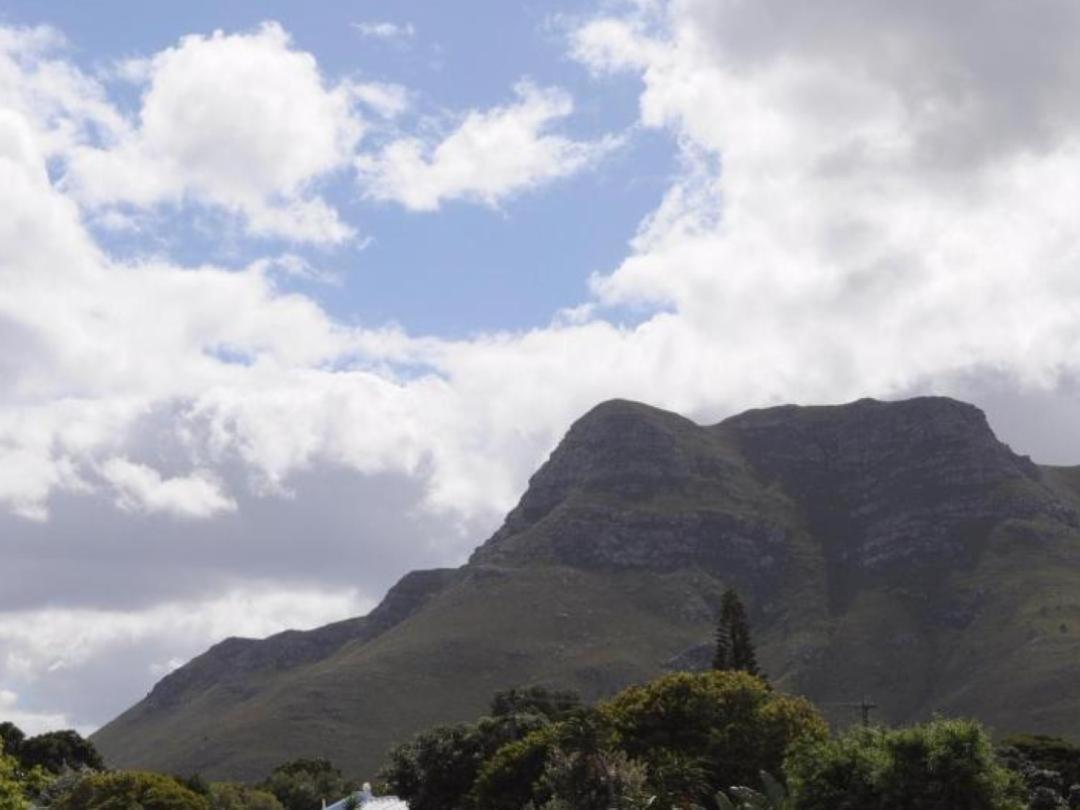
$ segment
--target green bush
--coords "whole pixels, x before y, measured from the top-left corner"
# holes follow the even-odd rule
[[[647,770],[644,765],[631,759],[622,751],[599,750],[587,751],[582,750],[568,751],[556,747],[550,753],[540,781],[542,792],[550,798],[541,806],[543,810],[644,810],[653,804],[647,781]]]
[[[0,722],[0,748],[10,756],[17,756],[20,747],[25,738],[24,732],[14,724],[8,721]]]
[[[393,749],[378,777],[391,792],[408,802],[411,810],[452,810],[466,803],[484,763],[506,744],[522,739],[534,731],[547,725],[548,721],[542,716],[530,714],[514,714],[506,716],[482,718],[475,723],[464,723],[437,727],[418,735],[408,742]]]
[[[1020,781],[996,760],[988,735],[976,722],[961,720],[937,720],[905,729],[859,729],[837,739],[802,745],[788,760],[786,770],[796,810],[941,810],[1021,810],[1024,805]]]
[[[271,793],[245,785],[230,783],[214,783],[209,786],[209,800],[210,810],[284,810],[283,804]]]
[[[57,775],[66,768],[76,769],[87,768],[99,770],[105,768],[102,758],[92,743],[73,730],[64,730],[45,733],[22,741],[18,749],[17,756],[25,769],[29,770],[39,766]]]
[[[1002,751],[1017,757],[1030,768],[1047,771],[1052,771],[1060,774],[1064,789],[1080,782],[1080,746],[1063,738],[1040,735],[1018,734],[1007,737],[1000,742]]]
[[[14,758],[4,753],[4,746],[0,741],[0,810],[23,810],[29,806],[24,797],[24,788],[18,777],[18,763]]]
[[[260,789],[273,795],[286,810],[310,810],[320,808],[323,799],[335,800],[351,792],[355,787],[343,778],[341,772],[324,758],[300,758],[277,766],[263,783],[259,785]]]
[[[779,773],[788,750],[798,743],[824,741],[828,730],[822,718],[808,701],[774,692],[760,679],[742,671],[713,671],[700,673],[674,673],[642,686],[626,689],[600,709],[614,731],[614,745],[647,764],[652,774],[659,775],[665,767],[672,775],[681,770],[687,779],[696,778],[694,770],[699,768],[705,782],[699,787],[710,796],[733,785],[761,786],[759,772]]]
[[[139,772],[113,772],[89,775],[79,780],[71,791],[57,800],[53,805],[54,810],[210,810],[207,800],[182,785],[173,778],[159,774]]]
[[[529,802],[537,799],[536,785],[544,774],[549,755],[555,744],[556,739],[553,727],[547,727],[533,732],[522,739],[504,745],[489,759],[483,764],[472,788],[472,799],[476,810],[520,810]]]

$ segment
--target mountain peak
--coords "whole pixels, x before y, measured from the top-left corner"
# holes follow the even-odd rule
[[[473,555],[474,563],[519,563],[545,559],[578,565],[664,568],[691,563],[730,566],[766,591],[775,586],[767,572],[783,556],[784,538],[801,527],[831,539],[827,554],[834,564],[873,570],[960,560],[976,551],[968,541],[972,526],[1053,510],[1054,497],[1041,485],[1038,467],[997,440],[981,409],[948,397],[922,397],[894,402],[864,399],[842,405],[773,407],[748,411],[707,428],[675,414],[625,399],[603,402],[578,419],[531,481],[519,503],[496,534]],[[630,517],[624,507],[631,502],[638,506]]]
[[[776,483],[803,505],[810,532],[831,539],[827,551],[832,562],[868,571],[894,569],[897,564],[931,566],[968,559],[978,551],[971,538],[983,536],[976,528],[1011,519],[1022,520],[1044,512],[1058,513],[1054,496],[1040,483],[1039,469],[1027,458],[1016,454],[995,436],[981,410],[971,404],[944,397],[922,397],[892,403],[866,399],[843,405],[802,407],[790,406],[749,411],[724,421],[712,429],[731,438],[765,481]]]

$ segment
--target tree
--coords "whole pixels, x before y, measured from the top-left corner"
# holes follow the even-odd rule
[[[409,803],[410,810],[444,810],[458,807],[469,796],[483,764],[505,745],[520,739],[549,724],[545,717],[533,714],[513,714],[497,717],[484,717],[476,722],[440,726],[417,735],[410,741],[393,748],[379,776],[393,793]]]
[[[1005,765],[1022,777],[1031,791],[1052,789],[1064,798],[1067,794],[1080,795],[1080,790],[1072,791],[1072,787],[1080,783],[1080,746],[1063,738],[1041,735],[1017,734],[1005,738],[1001,741],[998,753]]]
[[[207,800],[182,785],[171,777],[160,774],[141,772],[111,772],[87,775],[78,781],[71,791],[57,800],[52,806],[54,810],[126,810],[130,808],[140,810],[210,810]]]
[[[482,740],[474,724],[461,723],[436,727],[418,735],[408,742],[393,749],[379,776],[394,794],[407,801],[412,810],[442,810],[455,807],[470,791],[483,758]]]
[[[323,799],[336,800],[351,792],[355,787],[343,778],[341,772],[324,758],[300,758],[277,766],[265,782],[259,787],[275,796],[285,810],[309,810],[320,807]]]
[[[600,750],[595,752],[569,751],[557,748],[551,753],[541,781],[550,798],[542,805],[542,810],[643,810],[651,806],[647,777],[647,769],[640,763],[630,759],[623,751]]]
[[[760,675],[746,611],[736,591],[729,587],[722,596],[720,616],[716,632],[716,648],[714,657],[713,668],[717,670],[731,670],[744,671],[754,675]]]
[[[1021,810],[1025,805],[1021,781],[996,759],[987,733],[973,720],[939,720],[899,730],[875,728],[854,730],[839,739],[823,740],[803,746],[788,759],[786,770],[795,810],[874,810],[899,807],[908,810]]]
[[[25,733],[10,721],[0,722],[0,746],[8,755],[17,757],[22,743],[25,739]]]
[[[23,740],[18,750],[18,758],[24,768],[30,770],[36,766],[58,775],[66,767],[74,769],[87,768],[101,770],[105,766],[101,756],[92,743],[73,730],[65,730],[46,733]]]
[[[733,785],[760,786],[760,771],[779,773],[786,754],[798,743],[826,740],[828,730],[822,718],[808,701],[774,692],[760,679],[745,672],[713,671],[701,673],[674,673],[642,686],[630,687],[599,708],[613,729],[615,744],[633,758],[643,761],[654,774],[667,767],[673,785],[677,773],[696,779],[694,759],[699,760],[707,777],[702,787],[708,797]]]
[[[14,758],[4,753],[4,745],[0,740],[0,810],[23,810],[28,807],[23,794],[23,787],[18,777],[18,763]]]
[[[544,774],[550,753],[556,744],[555,727],[549,726],[533,732],[521,739],[504,745],[482,765],[470,794],[477,810],[519,810],[530,802],[541,804],[536,786]]]
[[[268,792],[244,785],[229,783],[212,783],[209,787],[209,800],[210,810],[284,810],[283,806],[274,795]]]

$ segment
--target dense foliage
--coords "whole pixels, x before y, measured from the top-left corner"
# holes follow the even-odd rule
[[[24,767],[31,768],[39,766],[55,774],[59,773],[66,768],[78,769],[83,768],[102,769],[104,765],[102,758],[92,743],[73,730],[64,730],[45,733],[25,740],[19,747],[17,754]]]
[[[248,786],[229,783],[213,783],[209,787],[208,795],[210,810],[284,810],[282,803],[271,793]]]
[[[4,752],[10,756],[14,756],[17,752],[26,736],[21,729],[11,722],[0,722],[0,747]]]
[[[0,724],[0,810],[10,810],[29,806],[28,800],[40,797],[55,779],[55,775],[41,766],[35,757],[24,757],[28,743],[51,735],[44,735],[27,741],[20,728],[8,722]],[[82,743],[82,738],[72,732]]]
[[[1000,743],[999,756],[1006,765],[1021,777],[1029,793],[1029,802],[1032,810],[1058,810],[1063,807],[1080,808],[1080,746],[1059,737],[1017,734],[1007,737]]]
[[[78,781],[72,790],[52,805],[55,810],[147,810],[210,810],[207,800],[171,777],[160,774],[139,772],[112,772],[89,775]]]
[[[25,801],[23,785],[18,777],[18,764],[15,758],[4,753],[4,745],[0,741],[0,810],[23,810],[27,805]]]
[[[353,791],[356,786],[344,778],[341,772],[328,761],[320,758],[311,759],[301,758],[283,764],[275,768],[267,780],[259,786],[264,791],[273,795],[286,810],[310,810],[319,808],[323,799],[339,798]]]
[[[409,802],[411,810],[444,810],[465,805],[481,767],[505,745],[520,740],[550,722],[543,714],[507,714],[496,717],[484,717],[476,722],[441,726],[420,734],[408,742],[393,749],[379,776],[391,792]]]
[[[631,687],[598,708],[583,707],[573,700],[529,690],[502,693],[491,706],[497,712],[523,711],[430,730],[393,750],[381,776],[391,791],[409,801],[412,810],[518,810],[527,805],[537,808],[571,807],[580,810],[638,805],[647,794],[655,810],[709,801],[720,787],[757,780],[760,769],[780,770],[786,753],[796,742],[824,740],[827,728],[810,703],[771,691],[760,679],[741,671],[672,674],[642,687]]]
[[[1019,780],[998,761],[986,732],[975,722],[963,720],[938,720],[905,729],[858,729],[838,738],[802,746],[788,761],[786,770],[796,810],[889,810],[896,807],[911,810],[1019,810],[1025,806]]]
[[[600,709],[615,733],[615,744],[631,756],[647,763],[654,787],[667,796],[668,803],[694,800],[702,788],[708,796],[731,785],[758,785],[761,771],[780,772],[785,756],[795,743],[825,740],[828,731],[824,721],[808,701],[771,691],[763,681],[743,671],[714,671],[703,673],[674,673],[642,686],[628,688]]]

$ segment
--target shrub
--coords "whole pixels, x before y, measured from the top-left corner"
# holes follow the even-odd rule
[[[646,768],[640,763],[633,761],[623,751],[565,751],[556,747],[550,754],[541,781],[543,791],[551,797],[542,806],[543,810],[643,810],[652,804],[647,782]]]
[[[277,766],[259,787],[275,796],[285,810],[308,810],[321,807],[322,799],[337,799],[353,790],[353,785],[344,779],[341,772],[324,758],[300,758]]]
[[[975,722],[962,720],[939,720],[900,730],[858,729],[840,738],[803,745],[787,762],[788,779],[796,810],[884,810],[895,808],[910,810],[1020,810],[1023,806],[1020,782],[996,760],[987,733]]]
[[[23,796],[23,787],[18,778],[18,764],[14,758],[4,753],[4,746],[0,742],[0,810],[24,810],[28,805]]]
[[[1080,783],[1080,746],[1062,738],[1040,735],[1017,734],[1007,737],[1001,741],[999,753],[1008,765],[1022,775],[1033,789],[1040,786],[1037,775],[1043,772],[1055,772],[1060,778],[1059,792],[1065,793],[1072,785]]]
[[[21,745],[25,738],[24,732],[14,724],[8,721],[0,722],[0,748],[10,756],[17,756]]]
[[[105,768],[102,758],[92,743],[73,730],[65,730],[46,733],[23,740],[19,746],[17,756],[25,769],[30,770],[37,766],[58,775],[65,767],[74,769],[87,768],[98,770]]]
[[[536,786],[544,773],[548,757],[556,742],[552,727],[535,731],[523,738],[503,746],[481,767],[472,790],[473,802],[477,810],[519,810],[531,801],[535,801],[539,798]]]
[[[379,776],[391,792],[408,802],[411,810],[445,810],[460,806],[471,792],[483,764],[505,745],[523,738],[532,732],[547,725],[547,721],[543,716],[514,714],[495,718],[485,717],[476,722],[441,726],[419,734],[410,741],[393,749]]]
[[[112,772],[89,775],[79,780],[70,792],[58,799],[53,805],[54,810],[115,810],[131,808],[142,810],[210,810],[207,800],[182,785],[173,778],[159,774],[139,772]]]
[[[214,783],[209,786],[209,800],[210,810],[284,810],[283,804],[271,793],[245,785],[229,783]]]
[[[657,776],[665,765],[670,768],[679,763],[686,776],[692,776],[695,759],[704,770],[705,782],[701,787],[710,795],[734,785],[761,786],[759,772],[779,773],[786,754],[796,743],[823,741],[827,735],[826,724],[808,701],[772,691],[761,679],[740,671],[714,671],[699,673],[674,673],[640,687],[628,688],[600,708],[614,732],[615,744],[633,758],[643,760]]]

